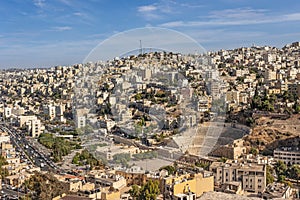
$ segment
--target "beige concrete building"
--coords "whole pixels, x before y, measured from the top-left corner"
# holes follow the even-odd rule
[[[299,148],[284,147],[279,149],[274,150],[274,159],[278,160],[282,160],[284,163],[289,165],[300,164],[300,152]]]
[[[266,70],[263,75],[264,75],[265,80],[268,81],[276,80],[276,71],[274,71],[270,69],[266,69]]]
[[[25,126],[27,129],[29,134],[33,137],[37,137],[43,132],[45,128],[42,124],[40,120],[35,116],[20,116],[18,117],[19,127],[21,127]]]
[[[233,182],[237,181],[242,183],[242,189],[245,191],[258,193],[259,192],[263,192],[266,186],[266,165],[260,165],[252,163],[242,164],[244,163],[228,162],[224,163],[220,162],[213,162],[210,167],[210,171],[214,172],[215,184],[218,187],[225,183]]]
[[[239,91],[229,91],[227,92],[226,93],[226,102],[230,103],[234,103],[233,102],[237,104],[239,104]]]
[[[185,199],[195,199],[200,196],[204,193],[206,192],[213,191],[214,189],[214,178],[212,172],[203,171],[202,172],[196,173],[188,173],[180,175],[171,176],[167,177],[162,180],[163,188],[163,193],[164,199],[174,199],[174,198],[182,200]]]
[[[10,141],[9,135],[5,132],[0,132],[0,145],[2,143],[6,143]]]
[[[221,146],[214,150],[210,153],[211,156],[220,157],[224,157],[230,159],[237,159],[241,156],[246,153],[246,147],[244,147],[242,139],[236,139],[238,140],[234,140],[232,144],[225,145]]]

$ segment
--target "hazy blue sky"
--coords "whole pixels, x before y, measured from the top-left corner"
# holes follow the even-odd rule
[[[172,29],[183,33],[193,38],[208,50],[226,49],[255,44],[281,47],[285,44],[300,40],[300,2],[296,0],[195,0],[182,1],[178,0],[164,0],[152,1],[130,0],[29,0],[0,0],[0,68],[23,67],[42,67],[80,63],[98,43],[117,33],[131,29],[152,26]]]

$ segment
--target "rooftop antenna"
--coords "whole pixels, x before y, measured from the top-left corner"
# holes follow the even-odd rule
[[[142,43],[141,39],[140,42],[140,54],[143,54]]]

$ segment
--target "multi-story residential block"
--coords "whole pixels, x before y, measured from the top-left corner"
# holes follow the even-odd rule
[[[146,183],[148,175],[144,172],[146,171],[137,166],[134,166],[128,169],[122,169],[116,170],[116,174],[121,176],[125,178],[128,186],[135,185],[133,184],[140,185],[144,185]]]
[[[47,116],[51,119],[49,120],[54,120],[56,116],[56,107],[52,105],[44,105],[43,107],[43,111],[45,115],[49,115]]]
[[[5,107],[4,110],[4,116],[5,118],[9,118],[12,114],[12,108],[8,107]]]
[[[266,81],[271,81],[276,80],[276,71],[274,71],[270,69],[266,69],[264,73],[264,77]]]
[[[226,102],[239,104],[239,93],[241,92],[237,91],[229,91],[227,92],[226,93]]]
[[[86,126],[86,117],[88,110],[86,109],[77,109],[75,112],[75,127],[77,128],[81,128]]]
[[[259,192],[263,192],[266,186],[266,165],[260,165],[253,163],[246,163],[248,164],[233,162],[228,162],[224,163],[220,162],[213,162],[210,167],[210,172],[211,170],[214,174],[215,185],[220,186],[225,183],[234,182],[241,182],[242,184],[242,189],[249,192],[253,192],[257,193]]]
[[[286,164],[291,165],[296,164],[300,164],[300,152],[299,148],[283,147],[274,150],[274,158],[277,160],[281,160]]]
[[[43,132],[45,128],[42,124],[40,120],[35,116],[31,116],[33,115],[29,116],[19,116],[18,119],[18,123],[19,127],[24,127],[24,125],[27,129],[29,134],[33,137],[37,137]]]
[[[0,145],[2,143],[6,143],[10,141],[9,135],[5,132],[0,132]]]

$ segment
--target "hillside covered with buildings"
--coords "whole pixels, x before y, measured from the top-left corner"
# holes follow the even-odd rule
[[[300,105],[300,42],[295,42],[280,48],[265,46],[243,47],[231,50],[221,50],[200,55],[186,55],[175,52],[152,52],[104,61],[48,68],[30,69],[9,69],[0,71],[0,114],[1,118],[0,133],[0,172],[2,184],[2,194],[12,198],[37,199],[200,199],[216,198],[219,194],[227,193],[226,196],[240,198],[254,197],[267,199],[299,197],[300,161],[299,119]]]

